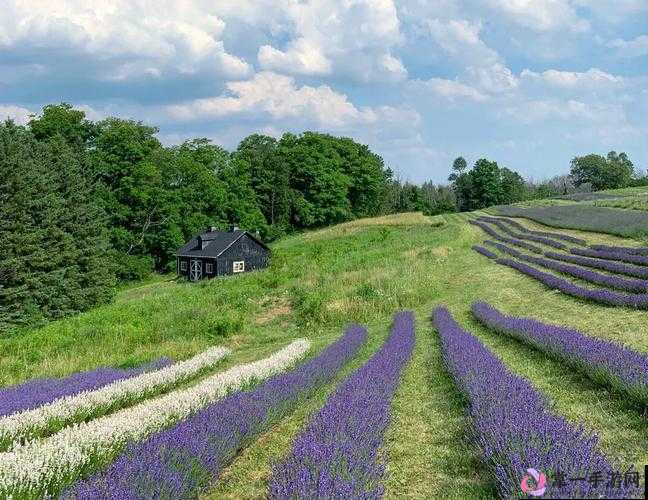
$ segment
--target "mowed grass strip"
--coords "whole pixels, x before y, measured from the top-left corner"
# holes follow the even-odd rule
[[[645,460],[645,435],[638,430],[647,421],[614,398],[564,366],[547,360],[524,345],[496,337],[470,323],[470,304],[475,300],[486,300],[507,313],[534,317],[542,321],[560,324],[648,352],[648,312],[623,309],[613,309],[575,300],[550,290],[510,269],[499,266],[470,249],[484,238],[482,231],[465,222],[476,214],[444,214],[445,224],[436,228],[431,224],[361,224],[348,234],[309,233],[286,238],[273,245],[272,268],[261,272],[196,284],[170,282],[167,278],[122,292],[114,304],[10,338],[0,339],[0,384],[19,382],[34,376],[63,375],[101,365],[126,366],[163,356],[184,359],[210,345],[218,344],[235,348],[227,365],[258,358],[291,339],[308,336],[317,351],[337,337],[344,325],[353,320],[369,327],[369,342],[361,355],[345,369],[347,374],[370,356],[387,334],[393,313],[400,308],[415,309],[417,316],[417,341],[413,361],[407,367],[393,405],[393,421],[384,450],[389,458],[386,485],[389,496],[410,497],[492,498],[489,482],[465,436],[464,406],[453,389],[441,361],[436,333],[426,322],[434,305],[444,304],[481,338],[512,367],[549,395],[559,413],[599,434],[608,455],[639,463]],[[242,452],[212,493],[212,497],[253,498],[264,496],[270,463],[289,449],[293,439],[307,418],[322,405],[333,383]],[[622,239],[588,232],[587,239],[591,244],[630,244]],[[528,227],[548,230],[545,226],[524,222]]]

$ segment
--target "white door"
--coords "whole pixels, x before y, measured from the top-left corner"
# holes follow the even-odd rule
[[[198,260],[192,260],[190,266],[190,280],[193,281],[197,281],[201,279],[202,277],[202,262]]]

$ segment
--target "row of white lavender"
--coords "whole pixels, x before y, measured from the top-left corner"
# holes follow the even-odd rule
[[[252,382],[265,379],[289,367],[304,355],[310,347],[310,341],[298,339],[274,354],[264,359],[236,366],[226,371],[208,377],[196,385],[189,388],[175,391],[97,419],[72,425],[49,437],[19,445],[8,452],[0,453],[0,498],[46,497],[50,491],[58,491],[61,485],[70,483],[76,478],[105,465],[117,456],[129,442],[141,440],[152,434],[187,417],[196,411],[221,398],[231,391],[239,389]]]
[[[144,373],[133,378],[120,380],[96,390],[82,392],[75,395],[61,398],[39,407],[14,414],[0,419],[0,451],[8,449],[26,441],[53,433],[73,423],[103,415],[115,410],[138,402],[169,389],[196,376],[202,371],[214,366],[227,355],[231,354],[231,350],[221,347],[212,347],[192,358],[155,371]]]

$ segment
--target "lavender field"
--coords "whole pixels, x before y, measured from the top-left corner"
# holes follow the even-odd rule
[[[88,499],[193,498],[530,498],[529,490],[545,488],[541,498],[641,498],[648,455],[648,272],[642,242],[593,232],[586,233],[546,227],[529,220],[469,213],[430,219],[418,214],[362,220],[283,239],[273,245],[273,267],[262,272],[198,284],[158,281],[123,290],[114,304],[0,341],[2,369],[0,395],[0,497]]]

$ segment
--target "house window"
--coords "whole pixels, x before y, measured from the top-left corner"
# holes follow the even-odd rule
[[[211,263],[206,263],[206,273],[210,273],[209,274],[213,272],[213,264]]]
[[[233,262],[233,272],[235,273],[244,272],[245,270],[245,262],[243,261],[237,261]]]
[[[186,271],[187,269],[187,262],[185,261],[181,261],[180,266],[180,270],[182,271]]]

